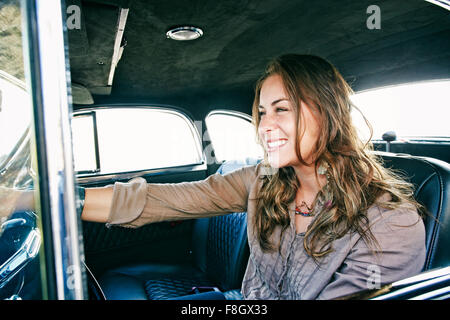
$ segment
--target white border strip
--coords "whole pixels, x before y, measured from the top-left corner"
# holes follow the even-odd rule
[[[115,70],[120,59],[123,51],[123,47],[121,47],[121,44],[126,23],[129,9],[120,8],[118,24],[117,25],[117,29],[114,46],[114,50],[111,65],[111,67],[108,80],[108,86],[111,86],[113,81]]]
[[[67,70],[66,62],[63,18],[61,0],[35,0],[38,36],[38,44],[40,69],[43,116],[43,128],[39,128],[44,132],[46,150],[40,150],[47,153],[48,183],[50,198],[51,221],[55,260],[57,291],[57,298],[62,300],[69,299],[84,300],[84,293],[81,269],[80,245],[77,215],[75,205],[75,197],[72,146],[68,94],[68,85],[70,85],[70,74]]]

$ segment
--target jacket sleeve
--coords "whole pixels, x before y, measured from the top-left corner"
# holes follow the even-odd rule
[[[391,283],[420,273],[423,267],[425,259],[425,230],[423,222],[415,209],[405,208],[400,208],[383,212],[383,218],[372,225],[372,232],[378,243],[378,246],[368,246],[362,238],[359,239],[349,253],[340,267],[334,274],[330,282],[321,292],[318,299],[331,299],[355,293],[359,291],[370,289],[378,289],[382,285]]]
[[[115,183],[114,187],[112,205],[107,224],[135,228],[146,224],[165,221],[191,219],[221,215],[228,213],[246,211],[250,186],[256,178],[256,166],[248,166],[223,175],[217,173],[202,181],[162,184],[148,183],[142,178],[135,178],[126,183]]]

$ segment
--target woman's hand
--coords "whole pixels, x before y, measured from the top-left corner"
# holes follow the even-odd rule
[[[92,188],[85,189],[85,196],[84,207],[81,214],[83,220],[106,223],[108,219],[112,201],[113,189],[111,185],[110,187]],[[7,219],[8,216],[14,212],[19,211],[35,211],[34,190],[22,190],[0,186],[0,222]]]

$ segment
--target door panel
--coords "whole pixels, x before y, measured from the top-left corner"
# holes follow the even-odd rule
[[[133,263],[149,262],[170,263],[188,262],[192,259],[191,252],[191,244],[192,230],[194,219],[180,222],[162,222],[148,225],[135,229],[124,228],[113,226],[108,228],[105,224],[90,222],[83,222],[84,247],[87,265],[97,277],[107,269],[117,266]],[[149,182],[156,183],[172,183],[201,180],[207,178],[206,169],[175,173],[168,171],[164,173],[152,173],[140,175]],[[105,180],[89,184],[85,183],[84,186],[98,187],[113,184],[114,180]],[[129,179],[118,179],[117,181],[123,182]]]
[[[446,142],[433,143],[431,142],[410,142],[406,143],[402,142],[391,142],[390,147],[390,152],[397,153],[401,153],[434,158],[445,161],[450,163],[450,143]],[[378,151],[386,151],[386,142],[378,142],[374,144],[374,149]]]

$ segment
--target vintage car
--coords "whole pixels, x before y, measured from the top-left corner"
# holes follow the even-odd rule
[[[427,256],[423,272],[413,277],[385,284],[372,269],[367,275],[367,288],[342,299],[448,299],[450,295],[450,161],[450,99],[450,2],[444,0],[320,1],[240,0],[223,1],[137,0],[1,0],[0,7],[0,299],[67,300],[165,300],[209,290],[222,292],[228,301],[240,299],[240,287],[249,256],[246,212],[237,212],[217,217],[156,223],[133,229],[114,227],[100,223],[82,221],[77,213],[78,187],[101,187],[140,176],[153,183],[173,183],[202,180],[215,173],[223,174],[246,165],[256,164],[263,156],[263,150],[256,142],[251,113],[255,83],[269,60],[283,53],[304,53],[322,56],[334,64],[355,91],[354,100],[373,126],[373,136],[368,135],[356,113],[355,119],[385,165],[398,171],[415,186],[415,197],[430,213],[425,219]],[[21,208],[15,201],[17,192],[27,192],[34,197],[35,210]]]

